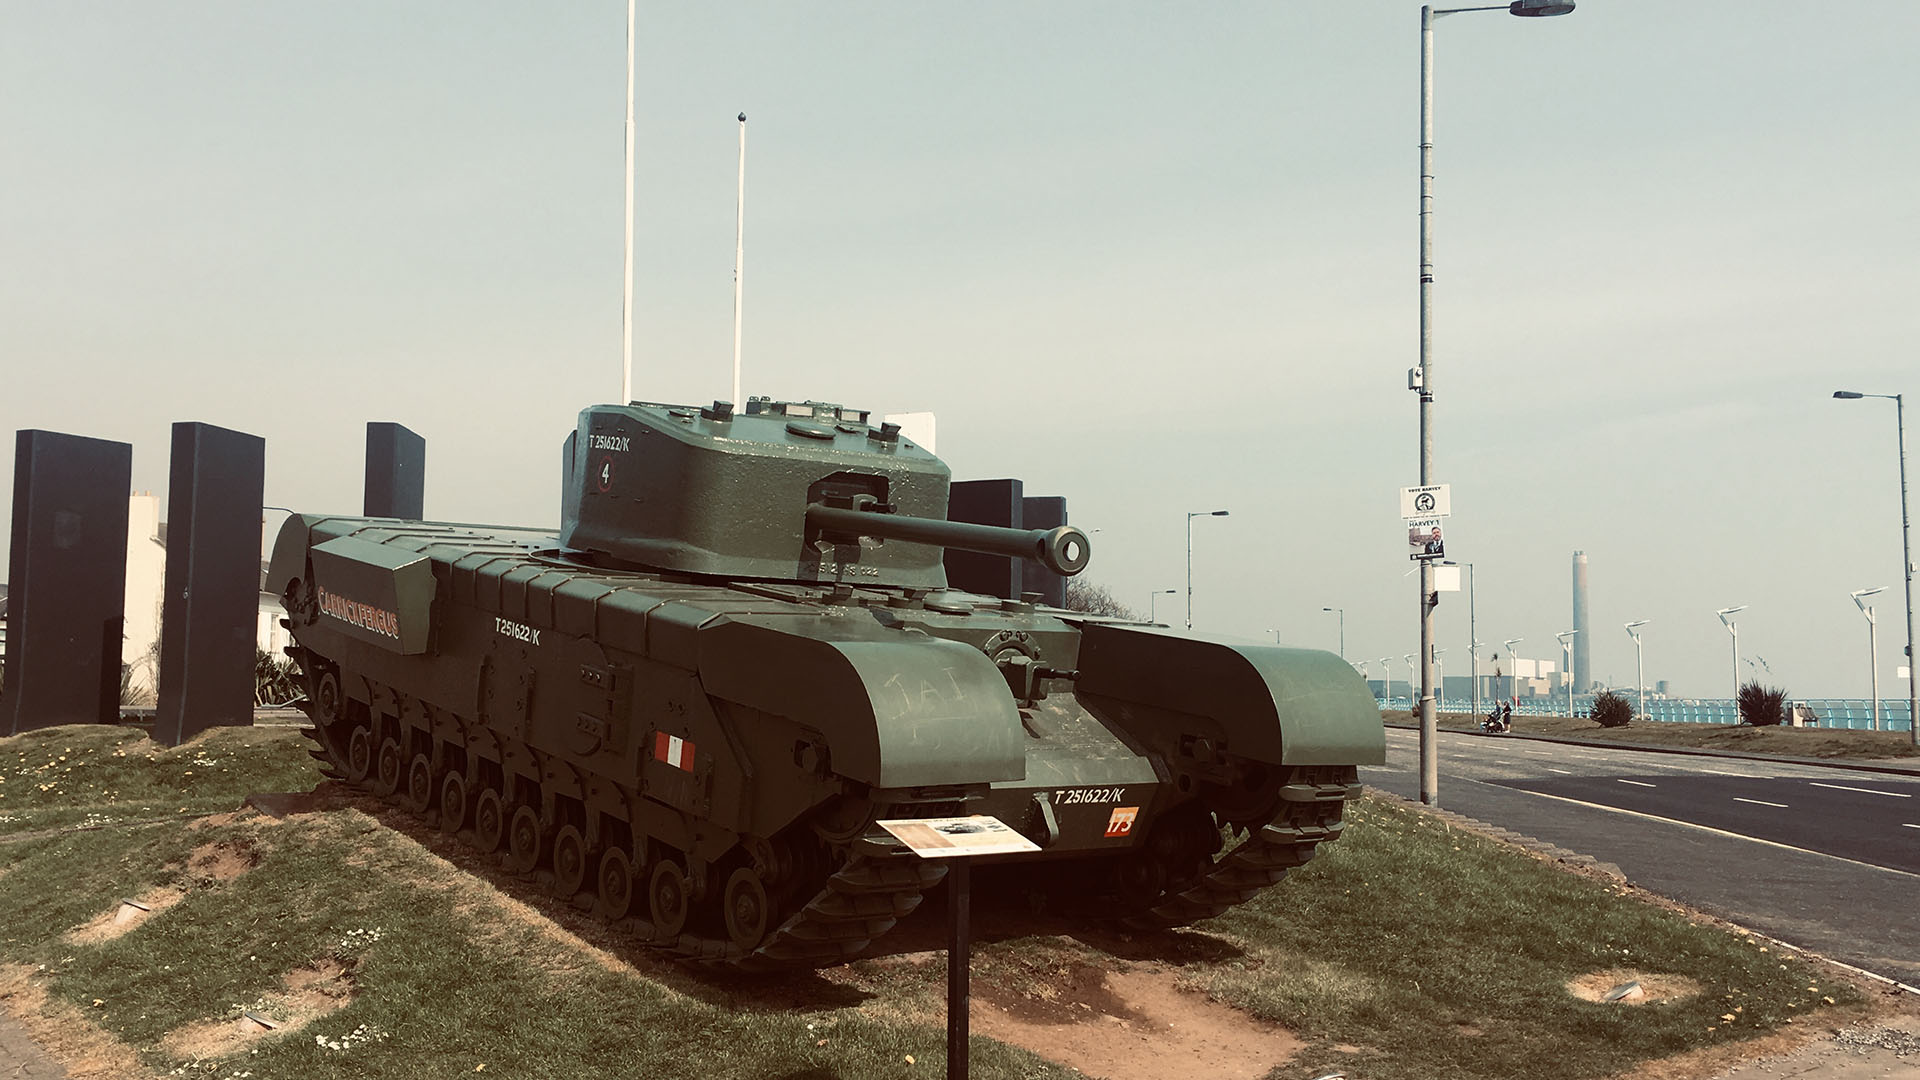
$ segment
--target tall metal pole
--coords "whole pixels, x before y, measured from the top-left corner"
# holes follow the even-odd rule
[[[739,160],[737,210],[736,261],[734,280],[733,358],[732,400],[738,408],[743,405],[741,395],[741,345],[744,262],[744,200],[747,115],[742,111],[738,116],[739,130]]]
[[[1906,605],[1910,743],[1920,747],[1920,678],[1915,678],[1920,672],[1916,665],[1915,636],[1915,622],[1913,596],[1913,581],[1914,565],[1910,537],[1910,524],[1904,441],[1903,395],[1895,394],[1900,470],[1905,599]]]
[[[1645,688],[1642,639],[1636,633],[1635,637],[1636,651],[1636,679],[1638,703],[1640,713],[1643,718],[1647,716],[1645,704]]]
[[[625,210],[623,307],[622,316],[623,379],[620,403],[624,405],[632,400],[632,342],[634,197],[635,150],[634,87],[635,53],[635,0],[629,0],[627,14],[627,70],[625,128]]]
[[[1739,691],[1739,677],[1738,666],[1739,658],[1737,624],[1729,623],[1732,643],[1733,696],[1737,712]]]
[[[1871,692],[1873,696],[1873,731],[1882,730],[1881,702],[1878,685],[1877,666],[1877,622],[1870,608],[1867,612],[1869,624],[1871,684]]]
[[[1419,288],[1420,318],[1419,362],[1421,377],[1419,392],[1420,463],[1418,484],[1429,487],[1433,470],[1432,391],[1434,380],[1432,337],[1433,62],[1433,7],[1425,4],[1421,12],[1420,198],[1419,206],[1420,260]],[[1419,587],[1421,682],[1419,706],[1421,801],[1428,806],[1438,806],[1437,725],[1431,682],[1433,568],[1430,559],[1419,562]]]
[[[1186,629],[1190,631],[1193,625],[1192,616],[1192,557],[1193,535],[1193,513],[1187,514],[1186,564]]]
[[[1471,698],[1474,717],[1479,717],[1478,705],[1480,700],[1478,678],[1478,661],[1477,650],[1482,644],[1478,641],[1475,614],[1473,564],[1469,562],[1465,564],[1468,576],[1468,583],[1470,618],[1470,645],[1469,649],[1472,667],[1472,675]]]
[[[1906,609],[1909,722],[1910,742],[1920,747],[1920,677],[1920,669],[1916,665],[1915,624],[1913,593],[1914,562],[1911,541],[1911,523],[1905,453],[1903,395],[1869,394],[1842,390],[1832,394],[1837,399],[1859,399],[1864,397],[1889,398],[1895,401],[1901,499],[1903,576]]]

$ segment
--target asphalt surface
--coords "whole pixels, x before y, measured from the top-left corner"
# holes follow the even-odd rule
[[[1440,807],[1617,865],[1634,884],[1787,942],[1911,986],[1920,986],[1920,775],[1841,768],[1763,758],[1664,754],[1460,732],[1439,733]],[[1364,783],[1405,797],[1418,799],[1418,735],[1410,730],[1388,729],[1388,765],[1361,769]]]

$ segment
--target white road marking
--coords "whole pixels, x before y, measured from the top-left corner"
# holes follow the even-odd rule
[[[1916,829],[1920,829],[1920,824],[1910,823],[1903,823],[1903,827],[1911,828]]]
[[[1714,775],[1741,778],[1751,778],[1749,774],[1745,774],[1704,768],[1697,768],[1692,771]]]
[[[1549,753],[1537,751],[1522,751],[1522,753],[1531,756],[1550,757],[1555,756]]]
[[[1782,804],[1778,803],[1739,797],[1734,797],[1734,801],[1766,806],[1777,808],[1788,808],[1787,804]]]
[[[1816,782],[1810,782],[1811,786],[1839,790],[1880,795],[1891,797],[1912,798],[1909,793],[1884,791]]]
[[[1547,771],[1563,775],[1574,775],[1570,770],[1566,770],[1549,767],[1548,766]]]
[[[1658,786],[1650,783],[1636,781],[1619,778],[1616,778],[1617,782],[1630,785],[1651,788]]]
[[[1505,792],[1516,792],[1618,814],[1655,821],[1781,849],[1819,857],[1920,880],[1920,873],[1864,862],[1824,852],[1747,835],[1674,818],[1520,788],[1460,776],[1461,781],[1499,789]],[[1907,826],[1920,829],[1920,824]]]

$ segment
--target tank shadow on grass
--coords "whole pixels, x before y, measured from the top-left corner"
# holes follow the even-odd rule
[[[857,1007],[877,995],[809,971],[751,975],[674,956],[609,926],[576,903],[555,898],[545,887],[551,873],[520,874],[508,869],[501,854],[479,852],[462,839],[441,832],[431,814],[426,819],[337,781],[325,781],[309,792],[254,793],[246,804],[272,816],[346,809],[358,810],[536,911],[570,933],[650,979],[703,1002],[748,1011],[814,1010]],[[1061,910],[1048,906],[1048,874],[1035,881],[1029,867],[990,864],[976,869],[971,900],[970,936],[978,946],[1038,937],[1065,938],[1120,960],[1176,964],[1229,961],[1245,957],[1244,951],[1225,939],[1189,928],[1136,930],[1079,902]],[[945,951],[949,934],[948,895],[943,885],[933,888],[918,909],[861,955],[867,960]]]

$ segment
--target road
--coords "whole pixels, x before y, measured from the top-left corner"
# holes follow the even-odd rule
[[[1440,806],[1619,866],[1632,883],[1795,945],[1913,986],[1920,986],[1920,778],[1759,760],[1673,755],[1445,731],[1439,735]],[[1388,729],[1388,764],[1360,769],[1364,783],[1409,798],[1418,799],[1418,733]]]

